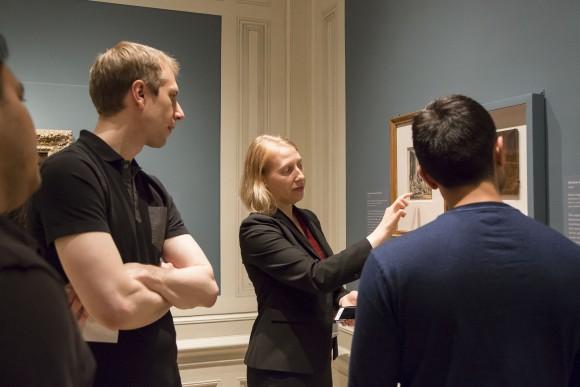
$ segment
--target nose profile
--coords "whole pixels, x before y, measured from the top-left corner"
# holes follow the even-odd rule
[[[176,104],[175,114],[174,112],[174,117],[176,121],[181,120],[182,120],[185,118],[185,114],[178,101]]]
[[[296,178],[296,180],[301,181],[305,179],[304,171],[299,168],[297,168],[298,174]]]

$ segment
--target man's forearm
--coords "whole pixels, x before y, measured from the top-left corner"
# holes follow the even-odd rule
[[[150,289],[138,280],[131,279],[132,285],[130,290],[127,294],[121,295],[117,295],[118,299],[109,309],[92,314],[95,319],[110,329],[121,330],[130,330],[140,328],[148,325],[156,321],[164,315],[169,309],[171,305],[162,295]]]
[[[207,265],[197,265],[183,268],[163,267],[158,267],[150,265],[143,265],[145,269],[139,276],[135,278],[142,282],[146,287],[153,291],[158,293],[170,303],[177,308],[186,309],[199,306],[210,307],[215,303],[217,297],[218,289],[211,266]]]
[[[144,284],[137,281],[137,285],[134,292],[126,296],[125,304],[126,308],[123,314],[117,320],[117,329],[127,330],[139,328],[150,324],[156,321],[166,313],[172,305],[165,297],[154,290],[149,288]]]

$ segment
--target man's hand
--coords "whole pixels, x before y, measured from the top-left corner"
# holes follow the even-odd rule
[[[219,290],[214,275],[213,270],[204,252],[189,233],[166,239],[163,248],[162,255],[164,261],[161,265],[163,275],[161,283],[153,283],[151,288],[160,294],[176,307],[182,309],[187,309],[200,306],[210,307],[215,304]],[[150,282],[145,284],[149,288]]]
[[[149,264],[143,264],[134,262],[124,263],[125,272],[132,278],[140,282],[149,289],[156,292],[159,292],[159,288],[163,285],[164,280],[164,276],[166,276],[169,271],[175,270],[172,264],[162,264],[161,266],[157,266]]]
[[[69,307],[73,315],[73,317],[77,322],[81,329],[88,318],[89,314],[82,304],[79,298],[71,284],[70,283],[65,286],[65,291],[67,296],[68,302]]]

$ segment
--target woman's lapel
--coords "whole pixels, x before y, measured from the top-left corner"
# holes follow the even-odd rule
[[[298,230],[294,223],[282,212],[282,211],[278,210],[274,213],[273,217],[277,219],[282,222],[284,226],[285,226],[291,231],[294,236],[300,243],[303,248],[313,257],[318,258],[318,256],[308,240],[302,232]],[[302,217],[309,222],[307,217]]]
[[[328,257],[332,256],[333,252],[326,239],[321,229],[316,225],[307,212],[303,211],[298,208],[295,209],[301,214],[303,219],[307,222],[307,224],[311,231],[314,237],[321,247],[326,255]]]

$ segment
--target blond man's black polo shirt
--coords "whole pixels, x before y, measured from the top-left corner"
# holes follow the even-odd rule
[[[80,138],[74,144],[50,157],[44,162],[41,171],[43,181],[40,190],[34,195],[28,212],[29,226],[35,236],[44,248],[43,256],[67,281],[54,246],[54,240],[69,235],[88,232],[110,232],[124,262],[136,262],[159,266],[164,240],[188,232],[171,197],[159,180],[145,173],[134,160],[126,161],[106,143],[93,133],[81,130]],[[97,362],[96,386],[181,386],[177,365],[177,353],[175,331],[171,314],[167,312],[162,318],[148,326],[130,331],[121,331],[117,344],[89,343]]]

